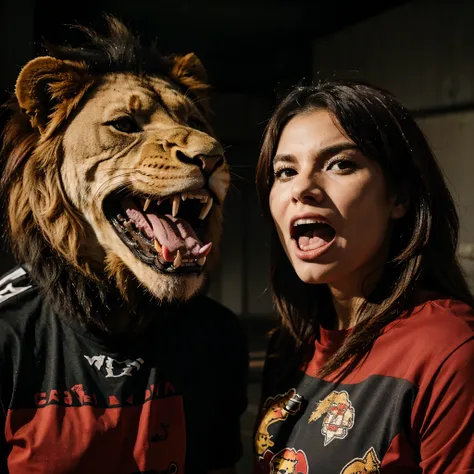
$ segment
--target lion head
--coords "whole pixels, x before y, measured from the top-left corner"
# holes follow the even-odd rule
[[[63,305],[72,298],[93,320],[91,299],[99,297],[105,303],[105,294],[115,288],[128,300],[144,287],[160,302],[184,300],[197,292],[203,283],[204,271],[219,241],[223,202],[229,185],[229,173],[222,146],[216,139],[209,123],[206,71],[197,57],[192,53],[182,56],[163,56],[154,47],[141,44],[123,24],[113,17],[107,17],[108,32],[104,35],[81,27],[92,44],[91,49],[48,46],[48,55],[32,59],[21,71],[17,80],[14,101],[16,110],[4,132],[3,154],[7,159],[2,183],[7,198],[11,241],[18,260],[28,265],[33,276],[56,295],[63,294]]]

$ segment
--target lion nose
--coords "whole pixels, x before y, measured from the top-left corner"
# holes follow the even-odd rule
[[[205,155],[198,155],[198,156],[194,158],[200,160],[200,165],[202,170],[208,173],[210,173],[218,167],[223,163],[224,159],[222,155],[211,155],[213,156]]]
[[[186,163],[191,163],[196,165],[200,167],[202,171],[205,175],[209,175],[224,162],[224,156],[219,154],[213,155],[200,154],[190,157],[181,151],[177,151],[176,155],[179,160]]]

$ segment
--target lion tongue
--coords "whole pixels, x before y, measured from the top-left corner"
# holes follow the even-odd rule
[[[196,235],[190,224],[185,220],[168,214],[164,215],[148,214],[147,212],[146,216],[153,228],[153,234],[162,246],[166,246],[168,250],[171,254],[175,254],[180,249],[184,257],[194,257],[198,258],[201,257],[203,244]]]
[[[150,212],[143,213],[129,198],[122,203],[123,208],[130,219],[134,222],[138,229],[150,239],[157,239],[160,244],[163,248],[163,257],[168,261],[173,261],[178,250],[181,250],[182,257],[195,258],[202,258],[208,255],[212,246],[211,241],[204,246],[196,235],[191,225],[186,220],[170,215],[161,215]]]

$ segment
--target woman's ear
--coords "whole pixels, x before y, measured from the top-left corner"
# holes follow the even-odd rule
[[[392,219],[399,219],[403,217],[406,213],[408,209],[409,205],[409,201],[407,193],[404,193],[394,196],[392,205],[391,216]]]

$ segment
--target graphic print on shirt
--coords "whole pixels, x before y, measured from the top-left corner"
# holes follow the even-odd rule
[[[176,474],[183,473],[186,451],[186,432],[182,396],[177,393],[173,385],[165,378],[158,380],[151,374],[150,379],[158,381],[138,390],[134,385],[121,385],[120,391],[111,393],[105,398],[84,384],[77,384],[65,390],[50,389],[32,394],[29,406],[9,408],[5,429],[6,442],[12,446],[8,460],[10,474],[20,474],[32,471],[40,473],[57,474],[72,472],[79,474],[99,474],[110,472],[121,474],[157,473]],[[66,456],[63,450],[58,450],[57,446],[73,446]],[[117,380],[128,380],[128,376]]]
[[[349,398],[348,392],[344,391],[332,391],[329,395],[317,404],[308,421],[309,424],[316,421],[324,415],[321,431],[324,437],[324,446],[326,446],[335,439],[343,439],[347,436],[350,429],[354,426],[355,410]]]
[[[100,355],[90,357],[86,355],[84,356],[91,366],[95,367],[102,374],[101,368],[104,367],[106,378],[116,378],[124,376],[132,376],[136,371],[140,370],[140,366],[144,364],[144,360],[140,358],[133,360],[118,361],[108,356]]]
[[[274,446],[274,441],[272,440],[272,436],[268,431],[269,426],[275,423],[286,420],[291,415],[293,415],[301,409],[301,404],[298,400],[293,404],[288,403],[293,398],[296,393],[296,389],[293,388],[284,394],[279,394],[274,397],[269,397],[265,402],[262,411],[264,414],[261,420],[255,436],[255,447],[257,455],[261,458],[263,458],[266,451]]]
[[[364,455],[362,458],[356,458],[352,460],[344,466],[340,472],[340,474],[376,474],[380,473],[381,462],[378,458],[376,452],[372,446]]]
[[[305,454],[302,450],[296,450],[293,448],[285,448],[275,455],[272,458],[270,462],[270,474],[308,474],[309,471],[307,458]]]
[[[0,303],[6,301],[12,297],[17,295],[27,290],[33,286],[28,281],[25,277],[27,272],[22,268],[20,267],[0,279]]]

